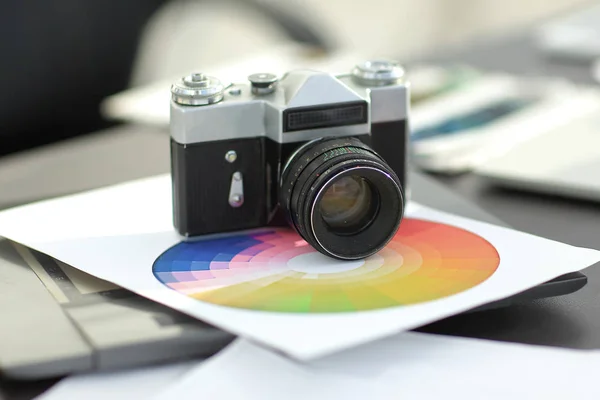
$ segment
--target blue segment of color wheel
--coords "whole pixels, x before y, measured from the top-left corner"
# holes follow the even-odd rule
[[[192,271],[209,270],[211,262],[216,261],[229,262],[237,255],[247,249],[264,242],[259,239],[262,236],[270,234],[273,232],[261,232],[260,234],[248,235],[241,235],[232,237],[220,238],[195,242],[182,242],[171,248],[160,256],[155,262],[153,267],[154,273],[181,271]]]

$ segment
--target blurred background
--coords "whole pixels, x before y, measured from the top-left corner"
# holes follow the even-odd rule
[[[100,112],[101,103],[107,97],[128,89],[171,78],[198,68],[210,70],[211,66],[234,65],[244,59],[270,52],[275,56],[289,47],[299,45],[316,55],[344,53],[389,56],[404,62],[463,43],[512,32],[590,4],[582,0],[368,0],[170,0],[138,0],[116,1],[63,0],[43,1],[3,0],[0,5],[0,152],[4,155],[105,128],[117,123]]]
[[[170,84],[191,72],[203,72],[227,82],[243,80],[255,72],[282,73],[292,68],[308,67],[346,73],[361,59],[392,58],[404,65],[411,90],[410,145],[405,159],[427,174],[410,174],[420,180],[421,190],[410,190],[446,210],[465,209],[479,215],[477,205],[515,229],[579,246],[600,248],[600,0],[100,0],[1,0],[0,5],[0,209],[165,173],[171,166],[169,147]],[[565,343],[597,349],[598,289],[590,272],[590,283],[580,299],[555,308],[550,302],[488,315],[475,324],[476,316],[450,322],[442,331],[475,332],[475,337],[525,338],[525,343]],[[102,302],[119,309],[114,319],[99,306],[99,320],[82,311],[80,321],[59,309],[60,318],[72,318],[82,336],[92,331],[91,358],[116,360],[119,353],[129,366],[131,352],[121,350],[138,340],[138,327],[121,341],[112,332],[123,331],[121,304],[102,294]],[[29,362],[33,348],[16,349],[15,368]],[[427,195],[439,191],[436,182],[452,190],[439,196]],[[158,326],[157,336],[170,339]],[[0,375],[0,400],[5,383]],[[5,296],[11,308],[16,302]],[[193,337],[184,329],[181,337]],[[144,336],[154,338],[151,328]],[[113,212],[104,206],[98,212]],[[25,343],[18,331],[18,343]]]

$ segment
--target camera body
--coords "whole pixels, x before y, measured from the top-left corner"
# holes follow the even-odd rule
[[[250,74],[247,83],[226,84],[216,78],[197,73],[183,78],[171,87],[172,94],[170,123],[174,227],[185,238],[256,228],[275,223],[281,200],[282,175],[290,159],[308,143],[323,138],[354,138],[374,149],[397,176],[401,186],[406,186],[409,100],[409,85],[404,80],[404,71],[398,64],[386,61],[368,61],[357,65],[348,74],[338,75],[309,70],[290,71],[280,78],[268,73]]]

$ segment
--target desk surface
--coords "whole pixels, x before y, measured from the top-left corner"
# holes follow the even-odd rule
[[[123,126],[118,128],[82,137],[0,160],[0,209],[22,203],[89,189],[165,172],[168,170],[168,153],[160,143],[167,143],[167,134],[155,128],[140,126]],[[589,279],[588,286],[573,294],[500,309],[454,317],[425,327],[425,331],[528,343],[578,348],[600,348],[600,268],[584,271]],[[517,229],[575,245],[600,249],[600,204],[589,203],[491,188],[472,175],[456,177],[435,177],[441,182]],[[568,77],[579,82],[591,83],[588,65],[552,63],[537,54],[528,41],[518,37],[513,39],[504,39],[490,45],[478,45],[459,51],[439,55],[434,61],[462,61],[481,67],[526,74],[543,74]],[[12,398],[27,398],[48,383],[17,385],[0,382],[0,387]]]

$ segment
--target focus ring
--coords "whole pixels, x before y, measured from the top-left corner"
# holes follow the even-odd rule
[[[286,214],[288,221],[309,244],[322,253],[342,259],[353,259],[365,257],[382,248],[396,232],[404,212],[404,196],[400,181],[394,172],[380,156],[357,138],[329,138],[309,143],[292,156],[282,174],[280,190],[280,203]],[[324,225],[321,213],[317,207],[326,189],[345,176],[354,176],[359,179],[364,179],[376,189],[377,199],[381,199],[381,203],[377,203],[374,220],[349,236],[341,237],[339,232]]]

